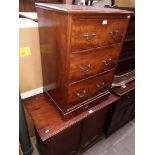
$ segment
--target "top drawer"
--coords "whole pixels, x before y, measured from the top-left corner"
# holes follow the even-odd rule
[[[117,19],[95,18],[88,19],[73,17],[71,37],[71,50],[73,53],[76,52],[93,48],[105,46],[121,42],[125,32],[127,23],[127,19]]]

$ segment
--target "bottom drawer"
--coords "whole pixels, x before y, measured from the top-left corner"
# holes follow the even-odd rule
[[[70,86],[68,92],[68,108],[75,107],[73,106],[78,106],[84,101],[101,93],[105,92],[110,89],[113,77],[113,75],[114,71],[111,71],[104,74],[98,76],[94,78],[89,79],[82,82],[77,83]]]

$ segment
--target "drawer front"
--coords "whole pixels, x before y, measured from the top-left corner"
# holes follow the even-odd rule
[[[127,23],[127,19],[101,19],[103,18],[98,19],[94,18],[95,19],[83,19],[73,18],[72,28],[71,39],[71,46],[72,52],[76,52],[93,48],[105,46],[121,42],[123,37],[125,33]]]
[[[74,84],[70,86],[69,85],[68,92],[68,108],[72,107],[76,105],[76,106],[80,104],[87,99],[91,99],[90,98],[95,96],[105,91],[109,90],[109,89],[111,86],[111,84],[113,76],[114,71],[112,71],[101,75],[94,78],[89,79],[82,82],[76,83],[78,84]]]
[[[117,47],[113,47],[101,49],[96,50],[92,52],[86,53],[76,54],[72,54],[71,57],[70,66],[69,81],[72,82],[80,80],[99,73],[104,72],[111,69],[115,68],[118,60],[120,51],[120,47],[119,46]]]

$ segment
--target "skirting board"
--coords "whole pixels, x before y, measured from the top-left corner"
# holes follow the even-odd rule
[[[23,99],[34,96],[38,94],[43,93],[43,87],[40,87],[35,89],[22,93],[21,94],[21,98]],[[54,89],[56,86],[56,84],[54,83],[49,86],[45,86],[49,88],[50,86],[50,89]]]

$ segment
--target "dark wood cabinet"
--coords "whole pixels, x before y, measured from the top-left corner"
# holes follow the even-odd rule
[[[42,94],[35,96],[28,99],[25,99],[24,104],[34,123],[36,131],[37,145],[39,150],[42,155],[73,155],[81,153],[93,144],[98,141],[101,137],[104,126],[105,121],[107,112],[109,105],[118,100],[118,97],[112,94],[110,94],[108,99],[106,101],[102,102],[95,106],[68,120],[62,120],[62,119],[56,108],[52,105],[50,100],[49,99],[46,95],[47,94]]]
[[[22,12],[36,12],[35,4],[36,2],[43,3],[51,3],[58,4],[65,3],[68,1],[66,0],[19,0],[19,11]]]
[[[121,47],[125,36],[129,21],[131,12],[127,11],[114,9],[85,6],[70,5],[58,4],[36,3],[38,18],[40,40],[42,63],[44,89],[57,108],[60,112],[64,119],[77,114],[99,103],[99,101],[107,99],[111,85],[115,69],[117,65]],[[51,81],[50,79],[51,75],[55,75],[56,87],[54,90],[50,89]],[[55,65],[56,69],[51,68]]]
[[[135,14],[132,14],[130,20],[127,31],[126,33],[124,42],[122,47],[120,56],[116,70],[115,74],[118,76],[119,76],[127,72],[132,71],[135,69]],[[125,10],[129,10],[135,12],[135,8],[127,7],[111,6],[105,6],[108,8],[118,9]]]
[[[46,155],[73,155],[79,152],[80,142],[80,138],[82,125],[80,122],[76,124],[67,128],[61,132],[54,136],[53,136],[45,141],[44,142],[42,141],[41,140],[36,130],[38,148],[39,148],[41,154]]]
[[[134,70],[135,68],[135,14],[132,14],[130,20],[127,31],[124,42],[122,48],[120,58],[118,62],[118,64],[116,70],[116,74],[120,74],[124,72]],[[129,10],[135,12],[135,8],[125,7],[119,7],[115,6],[111,8],[126,10]]]
[[[134,81],[129,83],[126,86],[126,88],[118,87],[120,88],[115,88],[112,90],[113,92],[114,93],[120,97],[120,99],[114,103],[109,106],[109,109],[107,114],[107,118],[105,124],[104,131],[108,137],[110,135],[135,117],[135,90]]]
[[[109,107],[104,107],[106,108],[102,109],[99,111],[86,118],[85,119],[82,124],[83,124],[81,135],[82,135],[81,138],[81,145],[82,149],[84,149],[90,145],[92,145],[90,144],[96,140],[96,139],[100,138],[100,137],[102,134],[103,129],[106,116],[108,108]]]
[[[80,141],[80,137],[82,125],[81,123],[78,123],[76,124],[75,125],[68,128],[61,133],[56,136],[55,135],[54,142],[54,143],[50,145],[52,146],[53,144],[54,150],[54,154],[59,155],[71,155],[75,154],[79,151]],[[71,138],[72,137],[74,138]]]

